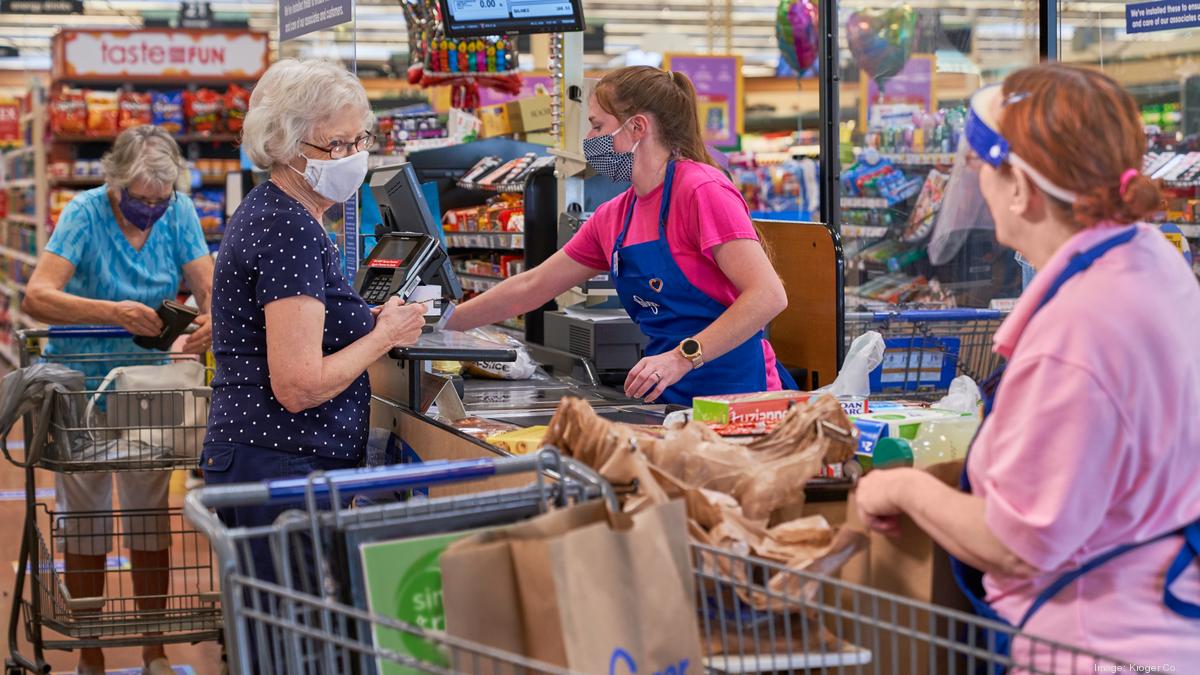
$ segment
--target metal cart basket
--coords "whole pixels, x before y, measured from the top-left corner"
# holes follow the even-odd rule
[[[873,329],[884,337],[886,348],[882,365],[871,374],[871,394],[927,398],[945,394],[955,376],[966,374],[978,382],[984,379],[999,365],[1000,357],[992,352],[992,338],[1006,315],[1002,311],[978,309],[952,309],[948,310],[905,310],[889,312],[846,313],[846,341],[847,348],[855,337]]]
[[[101,371],[113,365],[124,367],[163,365],[175,361],[196,361],[194,356],[132,350],[127,353],[43,352],[42,340],[53,337],[61,345],[88,338],[131,338],[130,333],[111,327],[58,327],[19,333],[21,368],[51,362],[78,371],[78,380],[46,396],[41,407],[23,416],[24,451],[1,444],[6,459],[24,469],[26,509],[8,629],[10,671],[48,672],[44,651],[209,641],[220,637],[220,596],[210,546],[175,508],[69,511],[37,501],[37,469],[80,476],[92,472],[159,472],[194,467],[205,429],[210,395],[202,365],[193,364],[201,379],[196,386],[115,390]],[[141,570],[165,579],[166,587],[135,591],[135,577],[124,549],[155,550],[161,545],[169,546],[165,567]],[[108,544],[103,571],[66,570],[64,553],[78,551],[98,540]],[[32,658],[20,653],[18,635],[21,627],[32,648]],[[96,589],[79,598],[79,587]]]
[[[394,538],[501,525],[571,501],[602,497],[616,504],[611,489],[592,473],[546,449],[533,456],[316,473],[305,479],[205,488],[189,493],[184,514],[209,537],[218,555],[231,672],[300,675],[334,673],[422,672],[441,673],[562,673],[562,668],[459,639],[445,633],[373,613],[354,600],[343,538],[365,527]],[[1060,643],[1023,634],[976,617],[707,546],[691,546],[697,594],[697,625],[705,647],[704,669],[711,673],[838,673],[903,675],[996,673],[1011,666],[1029,673],[1083,673],[1115,662]],[[525,471],[534,472],[535,482],[527,488],[432,499],[418,499],[354,509],[343,507],[349,495],[396,491]],[[221,508],[292,502],[300,508],[285,512],[271,526],[226,528],[216,514]],[[373,637],[387,631],[432,647],[425,658],[381,646]],[[1012,656],[1000,657],[990,647],[1001,632],[1017,639]],[[255,549],[271,551],[269,569],[255,569]],[[633,672],[615,660],[611,674]]]

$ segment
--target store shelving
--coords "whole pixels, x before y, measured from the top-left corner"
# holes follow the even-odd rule
[[[879,153],[880,157],[898,164],[913,166],[927,166],[950,165],[954,163],[956,155],[953,153]]]
[[[503,251],[524,251],[524,234],[511,232],[445,232],[446,242],[448,248],[496,250]]]
[[[24,189],[37,186],[34,178],[30,177],[31,178],[26,178],[10,180],[5,182],[5,187],[12,189]]]
[[[13,213],[5,216],[5,219],[19,224],[36,227],[39,223],[37,216],[32,216],[25,214],[17,214]]]
[[[31,265],[36,265],[37,261],[37,257],[31,254],[13,249],[6,246],[0,246],[0,256],[4,256],[12,260],[16,260]]]
[[[185,134],[174,136],[180,144],[199,143],[236,143],[240,138],[239,134],[223,133],[214,133],[212,134]],[[51,137],[53,141],[63,143],[111,143],[116,140],[116,135],[96,135],[56,134]]]

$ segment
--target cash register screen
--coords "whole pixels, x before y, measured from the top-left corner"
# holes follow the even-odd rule
[[[581,0],[440,0],[441,9],[446,35],[453,38],[505,34],[521,34],[575,32],[585,30]]]

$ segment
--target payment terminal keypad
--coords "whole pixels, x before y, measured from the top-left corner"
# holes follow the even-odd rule
[[[390,274],[378,274],[371,279],[363,290],[362,297],[368,304],[377,305],[384,304],[388,298],[388,293],[392,280]]]

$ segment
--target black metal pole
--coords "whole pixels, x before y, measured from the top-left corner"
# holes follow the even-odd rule
[[[840,63],[838,45],[838,2],[834,0],[821,0],[818,4],[821,35],[819,93],[820,203],[820,218],[834,237],[835,248],[840,252],[840,97],[839,93],[840,73]],[[844,305],[844,282],[843,261],[839,259],[836,286],[836,346],[837,362],[839,370],[844,357],[845,338]]]
[[[818,2],[821,37],[819,93],[820,193],[820,219],[835,232],[840,232],[840,159],[840,117],[838,37],[837,2]]]
[[[1058,40],[1059,36],[1058,15],[1058,0],[1039,0],[1039,55],[1042,62],[1054,61],[1058,60]]]

